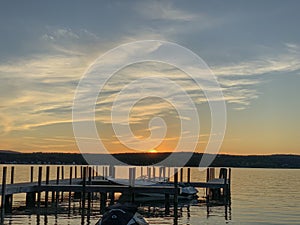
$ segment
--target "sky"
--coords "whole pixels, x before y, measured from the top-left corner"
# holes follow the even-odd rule
[[[223,93],[227,109],[227,128],[219,153],[244,155],[261,154],[300,154],[300,121],[298,117],[300,113],[300,88],[300,45],[299,14],[300,2],[268,0],[262,1],[70,1],[13,1],[1,1],[0,17],[0,149],[13,150],[24,152],[79,152],[73,132],[72,123],[72,108],[77,86],[82,77],[99,56],[120,45],[130,42],[146,40],[159,40],[173,42],[191,50],[205,61],[217,79]],[[130,139],[126,136],[119,137],[112,128],[111,109],[113,103],[124,85],[139,78],[150,76],[155,79],[162,77],[170,78],[185,89],[194,101],[198,110],[201,127],[195,152],[203,152],[211,135],[210,111],[203,91],[182,70],[163,63],[146,62],[130,65],[115,73],[104,88],[97,101],[95,117],[100,138],[110,153],[135,151],[120,142],[120,138]],[[146,140],[156,126],[149,128],[148,124],[152,117],[159,117],[163,119],[167,128],[163,139],[154,148],[159,152],[172,151],[176,146],[180,136],[180,119],[174,105],[162,98],[169,96],[176,95],[176,90],[171,88],[163,91],[165,95],[161,98],[151,97],[143,99],[135,104],[130,115],[131,130],[138,139]],[[151,95],[151,90],[144,86],[144,93]],[[135,98],[137,94],[125,97],[128,99]]]

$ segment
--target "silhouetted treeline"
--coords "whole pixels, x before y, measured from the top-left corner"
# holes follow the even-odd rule
[[[237,167],[260,168],[300,168],[300,155],[269,155],[263,156],[259,155],[247,156],[225,155],[219,154],[216,157],[211,165],[213,167]],[[83,165],[87,164],[84,158],[81,154],[57,153],[20,153],[0,152],[0,164],[70,164]],[[124,154],[114,154],[113,156],[121,162],[132,165],[153,165],[161,162],[169,156],[169,153],[158,153],[154,154],[148,153],[141,153],[137,154],[133,153],[126,153]],[[196,153],[192,154],[192,157],[188,157],[187,153],[174,153],[175,157],[171,158],[174,160],[167,160],[168,164],[162,163],[165,166],[181,166],[179,160],[186,158],[184,157],[190,158],[185,166],[194,167],[199,166],[200,161],[203,156],[201,153]],[[89,154],[88,157],[94,160],[92,164],[107,165],[109,161],[109,155],[101,154],[102,155]]]

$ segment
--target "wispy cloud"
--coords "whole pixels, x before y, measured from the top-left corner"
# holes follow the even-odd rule
[[[260,56],[256,59],[249,60],[230,65],[211,67],[214,73],[219,76],[246,76],[261,75],[269,73],[282,72],[290,72],[295,71],[300,69],[300,49],[298,45],[294,44],[287,43],[285,48],[283,52],[279,53],[276,55],[272,55]]]
[[[78,57],[54,56],[42,56],[24,60],[17,60],[12,63],[4,65],[0,65],[0,94],[1,102],[0,106],[2,107],[1,113],[2,117],[9,118],[10,122],[7,125],[5,131],[13,130],[26,129],[46,123],[53,123],[70,117],[73,95],[78,81],[87,66],[85,61],[81,62]],[[10,89],[7,85],[11,84]]]
[[[277,74],[284,75],[291,72],[297,73],[300,69],[300,47],[296,44],[287,43],[281,51],[276,55],[267,55],[259,56],[255,59],[251,59],[244,61],[238,62],[234,64],[214,66],[211,68],[215,75],[217,75],[219,81],[222,87],[227,102],[235,104],[234,109],[239,110],[245,109],[250,106],[251,102],[255,99],[259,97],[258,85],[268,82],[268,79],[265,79],[265,76],[275,75]]]
[[[162,20],[181,21],[191,21],[196,20],[200,16],[189,12],[178,9],[169,1],[164,1],[144,2],[146,1],[137,3],[136,8],[135,6],[136,11],[144,17],[154,20]]]

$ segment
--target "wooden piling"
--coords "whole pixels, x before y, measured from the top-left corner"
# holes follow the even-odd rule
[[[75,179],[77,179],[77,166],[75,166],[74,169],[75,174],[74,175]]]
[[[83,175],[82,180],[82,185],[83,187],[81,195],[82,204],[81,205],[82,211],[82,215],[86,214],[85,213],[85,203],[86,187],[86,178],[87,172],[86,167],[83,167],[82,174]]]
[[[93,166],[92,169],[92,178],[95,179],[95,166]]]
[[[64,166],[61,166],[61,179],[64,180]],[[61,202],[63,202],[64,198],[64,193],[62,190],[61,195]]]
[[[162,177],[162,167],[159,167],[158,181],[160,181]]]
[[[110,165],[109,168],[109,176],[113,178],[115,178],[115,166],[114,165]]]
[[[92,183],[92,168],[90,167],[88,167],[88,185],[91,185]],[[88,192],[88,207],[87,205],[88,212],[89,214],[91,207],[91,199],[92,193],[90,192]]]
[[[108,168],[109,167],[105,166],[105,180],[108,176]]]
[[[171,171],[170,167],[168,167],[167,181],[168,183],[170,181]]]
[[[2,180],[2,191],[1,195],[2,193],[1,200],[1,223],[2,225],[4,220],[5,214],[5,203],[6,187],[6,183],[7,171],[7,167],[3,167]]]
[[[109,175],[113,178],[115,178],[115,167],[114,165],[110,165],[109,170]],[[113,192],[109,192],[109,197],[111,206],[113,204],[114,204],[115,199],[114,197],[115,193]]]
[[[149,181],[151,178],[151,167],[148,167],[147,170],[147,177]]]
[[[82,183],[83,187],[81,195],[81,201],[82,199],[81,206],[81,216],[82,224],[84,224],[85,214],[85,204],[86,188],[86,183],[87,171],[87,167],[83,167],[82,170]]]
[[[37,208],[40,209],[41,201],[41,190],[42,174],[42,167],[40,166],[38,170],[38,193],[37,204]]]
[[[180,182],[183,183],[183,172],[184,172],[182,167],[180,170]]]
[[[223,173],[224,184],[223,193],[224,203],[227,204],[228,196],[228,189],[227,174],[227,170],[226,168],[222,168],[223,170],[224,175]]]
[[[142,167],[141,165],[140,170],[141,177],[143,177],[143,165]]]
[[[110,205],[113,205],[115,201],[115,192],[109,192]]]
[[[177,193],[178,187],[178,170],[176,167],[174,170],[174,187],[176,190],[175,194],[174,195],[174,225],[177,225],[178,223],[178,191]]]
[[[5,198],[5,211],[6,213],[10,213],[12,212],[13,200],[13,196],[11,193],[10,195],[6,195]],[[13,165],[11,168],[10,179],[10,183],[13,184],[14,182],[14,171],[15,167]]]
[[[97,165],[96,168],[96,176],[99,176],[99,165]]]
[[[27,194],[26,192],[26,206],[27,208],[31,208],[35,206],[36,200],[36,193],[32,192],[28,192]],[[34,180],[33,176],[34,178],[34,168],[32,165],[30,168],[30,181],[32,184]]]
[[[13,184],[14,182],[14,174],[15,168],[13,165],[11,168],[11,172],[10,183]]]
[[[71,165],[70,169],[69,180],[69,185],[71,186],[72,185],[73,173],[73,168]],[[70,212],[71,204],[71,193],[73,192],[69,191],[68,200],[68,208]]]
[[[229,168],[228,183],[228,197],[230,201],[231,193],[231,168]]]
[[[35,180],[33,178],[34,176],[34,168],[35,167],[31,166],[30,171],[30,181],[31,183]]]
[[[58,207],[59,197],[59,191],[56,191],[55,194],[55,203],[56,209]],[[58,185],[59,184],[60,172],[60,168],[58,165],[57,169],[56,178],[56,184]]]
[[[135,166],[134,168],[129,168],[129,187],[134,187],[135,185],[136,170]],[[134,202],[135,200],[135,195],[134,191],[131,191],[131,201]]]
[[[162,167],[162,171],[163,181],[166,181],[166,167]]]
[[[207,188],[205,189],[206,195],[206,202],[208,205],[209,199],[209,188]],[[208,167],[207,169],[206,173],[207,171],[206,176],[206,182],[210,181],[209,180],[210,174],[210,170]]]
[[[100,195],[100,214],[104,214],[106,205],[107,195],[105,192],[101,192]]]
[[[46,185],[50,184],[49,183],[50,175],[50,166],[47,166],[46,169]],[[45,207],[47,210],[48,206],[49,193],[47,190],[45,193]]]
[[[187,171],[187,182],[190,183],[191,181],[191,168],[188,168]]]
[[[170,213],[170,195],[169,194],[165,194],[165,215],[169,215]]]

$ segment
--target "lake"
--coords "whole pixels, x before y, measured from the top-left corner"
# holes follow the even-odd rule
[[[207,208],[205,204],[192,202],[190,205],[185,203],[180,210],[179,215],[178,224],[183,225],[212,224],[300,224],[300,170],[296,169],[260,169],[232,168],[232,180],[231,203],[231,207],[217,206]],[[48,224],[65,225],[82,224],[80,210],[76,210],[76,202],[72,202],[73,210],[69,213],[61,212],[55,215],[46,215],[37,216],[26,210],[24,211],[20,210],[14,211],[12,215],[7,215],[4,224]],[[150,224],[164,225],[169,224],[173,224],[173,218],[170,216],[166,217],[161,215],[159,207],[151,208],[151,213],[145,213],[146,218]],[[15,165],[15,182],[29,182],[30,166],[22,165]],[[99,207],[95,201],[94,206],[95,210],[91,212],[90,218],[85,218],[83,224],[95,224],[100,217]],[[192,181],[203,181],[205,175],[205,171],[200,171],[196,168],[192,168]],[[24,195],[14,195],[14,208],[24,204]],[[117,176],[126,177],[128,172],[123,168],[116,168]],[[55,166],[51,166],[51,177],[55,178],[56,175]],[[204,196],[204,189],[199,189],[198,196]],[[67,201],[61,204],[61,208],[67,207]],[[69,168],[65,165],[66,175]],[[0,166],[1,175],[2,177],[2,166]],[[37,169],[34,170],[36,175]]]

